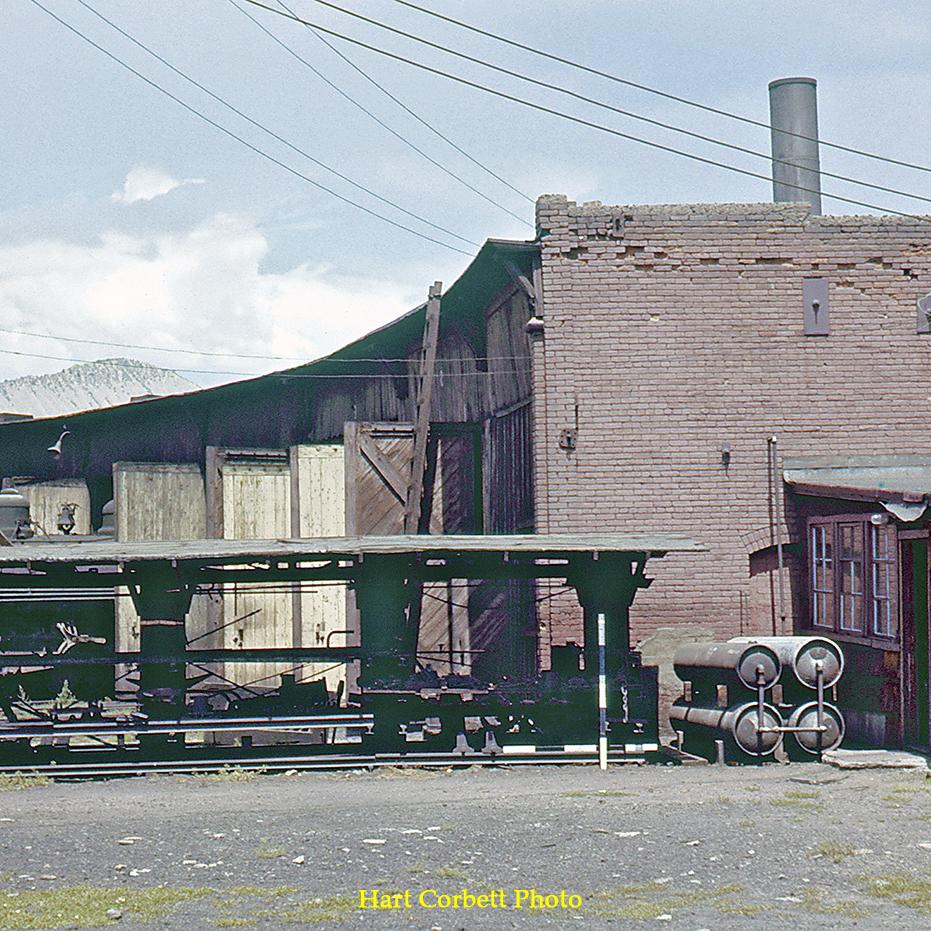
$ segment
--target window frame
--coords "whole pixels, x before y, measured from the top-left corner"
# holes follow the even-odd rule
[[[855,640],[899,644],[901,637],[901,612],[899,600],[899,572],[898,533],[894,524],[874,525],[868,513],[813,516],[808,518],[806,526],[806,551],[809,605],[808,629]],[[853,549],[856,555],[852,558],[841,549],[842,535],[853,526],[855,530]],[[842,577],[848,567],[851,573],[849,589],[845,592]],[[886,550],[882,549],[880,533],[886,533]],[[858,561],[860,570],[854,569]]]

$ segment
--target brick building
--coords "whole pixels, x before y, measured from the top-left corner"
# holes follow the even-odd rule
[[[845,642],[853,676],[846,700],[854,732],[881,742],[903,737],[927,743],[927,582],[910,565],[927,565],[924,496],[931,491],[931,350],[927,321],[915,303],[931,290],[931,222],[897,217],[811,216],[807,205],[779,204],[612,207],[544,196],[537,204],[544,302],[542,336],[534,340],[535,488],[536,528],[545,531],[577,530],[594,526],[695,532],[712,550],[704,560],[668,559],[656,567],[657,584],[634,605],[632,639],[649,641],[658,628],[673,628],[667,639],[771,632],[829,631]],[[545,605],[553,643],[574,635],[573,614]],[[812,594],[816,555],[820,596]],[[783,579],[778,570],[777,541],[782,543]],[[770,466],[774,450],[786,479]],[[899,655],[903,634],[912,657]]]
[[[915,304],[931,290],[931,221],[898,217],[823,217],[798,204],[609,207],[548,196],[538,200],[538,237],[532,242],[489,241],[443,298],[432,420],[432,512],[421,529],[435,532],[682,531],[703,541],[708,555],[669,558],[650,566],[657,583],[638,597],[631,620],[632,639],[662,670],[667,696],[678,687],[668,670],[668,654],[677,640],[755,633],[819,630],[843,640],[851,673],[841,699],[854,735],[874,742],[928,744],[928,600],[925,495],[931,495],[931,350],[928,323]],[[24,489],[86,486],[88,516],[96,527],[104,503],[135,480],[177,502],[183,492],[209,536],[232,533],[234,477],[246,471],[275,516],[259,523],[274,535],[301,534],[309,523],[295,502],[315,499],[312,484],[301,486],[308,446],[327,446],[327,461],[346,475],[337,523],[358,532],[400,532],[396,479],[408,464],[425,310],[421,307],[320,362],[233,385],[68,417],[70,436],[58,461],[45,452],[60,430],[61,418],[0,425],[0,474],[18,477]],[[550,646],[579,639],[580,611],[555,593],[491,587],[450,595],[467,613],[449,621],[493,673],[548,664]],[[166,509],[147,502],[153,527],[136,526],[135,538],[171,533]],[[446,620],[441,618],[434,645],[442,649]]]

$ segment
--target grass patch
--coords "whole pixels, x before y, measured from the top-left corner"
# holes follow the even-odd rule
[[[459,880],[464,882],[469,880],[469,874],[463,869],[453,866],[443,866],[435,871],[435,875],[442,878]]]
[[[264,846],[257,848],[254,852],[254,856],[260,859],[277,859],[285,857],[287,855],[287,851],[281,847],[269,847]]]
[[[249,783],[266,773],[264,768],[250,769],[226,765],[218,771],[193,777],[207,783]]]
[[[730,914],[751,917],[758,915],[770,908],[770,906],[757,903],[723,901],[715,904],[716,910],[724,914]]]
[[[336,895],[308,900],[296,906],[278,912],[276,917],[286,923],[317,924],[328,925],[349,920],[358,912],[359,896]]]
[[[818,846],[816,852],[822,856],[828,858],[835,864],[839,864],[847,858],[858,855],[858,849],[849,844],[836,841],[823,841]]]
[[[583,908],[587,917],[612,918],[635,920],[649,920],[678,910],[712,902],[717,907],[726,903],[718,901],[742,891],[742,886],[732,884],[706,889],[672,889],[671,883],[654,881],[646,883],[624,886],[592,894]],[[645,898],[650,894],[660,896],[657,898]]]
[[[868,895],[893,901],[897,904],[917,910],[924,914],[931,914],[931,880],[907,874],[890,874],[883,876],[863,876],[862,888]]]
[[[563,798],[595,798],[618,797],[628,797],[634,795],[632,792],[619,790],[572,790],[560,794]]]
[[[807,886],[801,893],[802,902],[797,904],[797,908],[813,913],[823,915],[835,915],[853,919],[866,918],[872,913],[868,910],[851,902],[841,902],[831,901],[825,898],[824,891],[818,888]]]
[[[777,807],[787,808],[806,811],[816,811],[821,809],[820,797],[818,792],[810,790],[791,790],[784,793],[781,797],[770,799],[770,804]]]
[[[421,862],[418,862],[407,868],[407,872],[414,874],[424,874],[428,872],[427,866]]]
[[[52,779],[46,776],[39,774],[22,773],[24,774],[18,774],[4,775],[0,776],[0,791],[15,791],[44,786],[52,784]]]
[[[0,893],[0,927],[7,929],[91,928],[112,924],[106,913],[108,909],[120,909],[124,914],[142,922],[150,922],[162,919],[178,904],[202,898],[213,892],[209,888],[168,887],[129,890],[79,885],[50,890]]]

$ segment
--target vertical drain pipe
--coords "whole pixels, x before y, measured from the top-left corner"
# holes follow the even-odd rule
[[[812,215],[822,215],[817,108],[817,81],[807,77],[790,77],[772,81],[769,85],[773,190],[774,202],[808,202]]]
[[[773,500],[775,538],[777,555],[778,571],[779,612],[781,628],[780,634],[785,635],[786,620],[784,582],[784,559],[781,528],[781,499],[780,490],[781,480],[776,436],[771,436],[769,440],[770,449],[771,481]],[[773,634],[777,633],[774,628]]]

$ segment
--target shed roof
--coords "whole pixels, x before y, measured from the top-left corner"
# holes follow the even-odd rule
[[[891,456],[872,457],[815,457],[807,459],[785,459],[784,464],[784,479],[796,493],[809,495],[862,501],[919,503],[931,496],[931,457]]]
[[[308,560],[379,555],[417,554],[428,557],[454,554],[511,553],[525,557],[552,558],[561,554],[585,553],[662,555],[669,552],[694,553],[706,551],[701,543],[682,534],[617,533],[613,534],[420,535],[368,536],[265,540],[207,540],[172,542],[120,542],[111,540],[69,544],[32,543],[0,548],[0,569],[24,568],[31,564],[99,566],[175,560],[189,560],[218,564],[234,564],[256,560]]]

